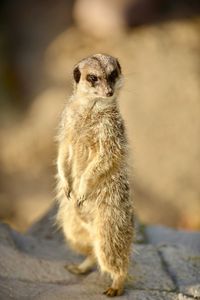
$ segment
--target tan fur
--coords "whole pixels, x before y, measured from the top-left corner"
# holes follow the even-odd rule
[[[88,256],[82,264],[67,266],[68,270],[79,275],[90,270],[96,261],[100,267],[101,271],[109,273],[113,281],[112,286],[107,289],[105,293],[109,296],[114,296],[122,294],[127,271],[131,244],[133,233],[133,207],[129,193],[129,185],[127,161],[127,142],[124,125],[118,107],[117,100],[118,92],[121,86],[122,78],[119,65],[114,57],[98,54],[83,60],[77,65],[81,74],[80,82],[74,83],[74,92],[63,113],[58,136],[59,146],[57,164],[58,169],[57,180],[59,209],[57,217],[57,221],[62,228],[65,236],[71,245],[78,252]],[[87,74],[91,74],[91,72],[101,79],[97,87],[93,87],[86,79]],[[108,76],[113,69],[118,69],[118,75],[114,83],[108,83]],[[107,98],[106,93],[111,87],[114,92],[113,96]]]

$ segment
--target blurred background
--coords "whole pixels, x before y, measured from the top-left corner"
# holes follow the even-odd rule
[[[47,211],[54,201],[56,145],[54,139],[60,114],[65,101],[72,93],[72,67],[77,61],[90,54],[102,52],[116,56],[121,63],[125,79],[125,85],[120,98],[121,110],[126,123],[131,149],[134,184],[134,197],[136,213],[143,223],[157,223],[190,230],[200,229],[200,0],[45,0],[41,1],[37,0],[0,0],[0,20],[1,24],[0,37],[0,219],[10,224],[18,230],[24,231]]]

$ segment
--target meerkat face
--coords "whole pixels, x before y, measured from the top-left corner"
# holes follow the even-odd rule
[[[111,56],[102,54],[96,54],[84,59],[75,66],[73,74],[74,75],[75,87],[77,93],[85,97],[93,99],[98,98],[109,99],[113,99],[117,96],[120,89],[122,85],[122,79],[121,68],[119,63],[117,59]]]

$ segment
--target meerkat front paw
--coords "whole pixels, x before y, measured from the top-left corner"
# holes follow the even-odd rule
[[[71,199],[71,190],[68,184],[69,183],[64,182],[63,186],[63,190],[66,197],[66,198]]]
[[[67,189],[64,189],[65,196],[69,199],[71,199],[71,190]]]
[[[83,204],[86,199],[86,197],[87,196],[84,195],[80,196],[77,200],[77,206],[79,207]]]
[[[122,295],[123,293],[123,289],[115,289],[111,287],[110,287],[108,288],[107,288],[106,292],[105,290],[103,294],[104,294],[109,297],[113,297]]]
[[[86,199],[88,191],[87,182],[85,180],[81,179],[78,191],[77,200],[77,205],[80,206],[81,206]]]

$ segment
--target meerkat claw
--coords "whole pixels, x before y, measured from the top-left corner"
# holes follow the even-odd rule
[[[87,197],[84,196],[80,197],[77,201],[77,206],[79,207],[83,204],[86,199],[86,198]]]
[[[68,193],[66,193],[67,198],[70,199],[71,199],[71,191],[68,191]]]
[[[111,287],[110,287],[105,291],[104,291],[103,295],[104,294],[109,297],[113,297],[122,295],[123,294],[123,290],[115,289]]]
[[[64,193],[67,198],[67,199],[71,199],[71,190],[67,189],[64,189]]]

